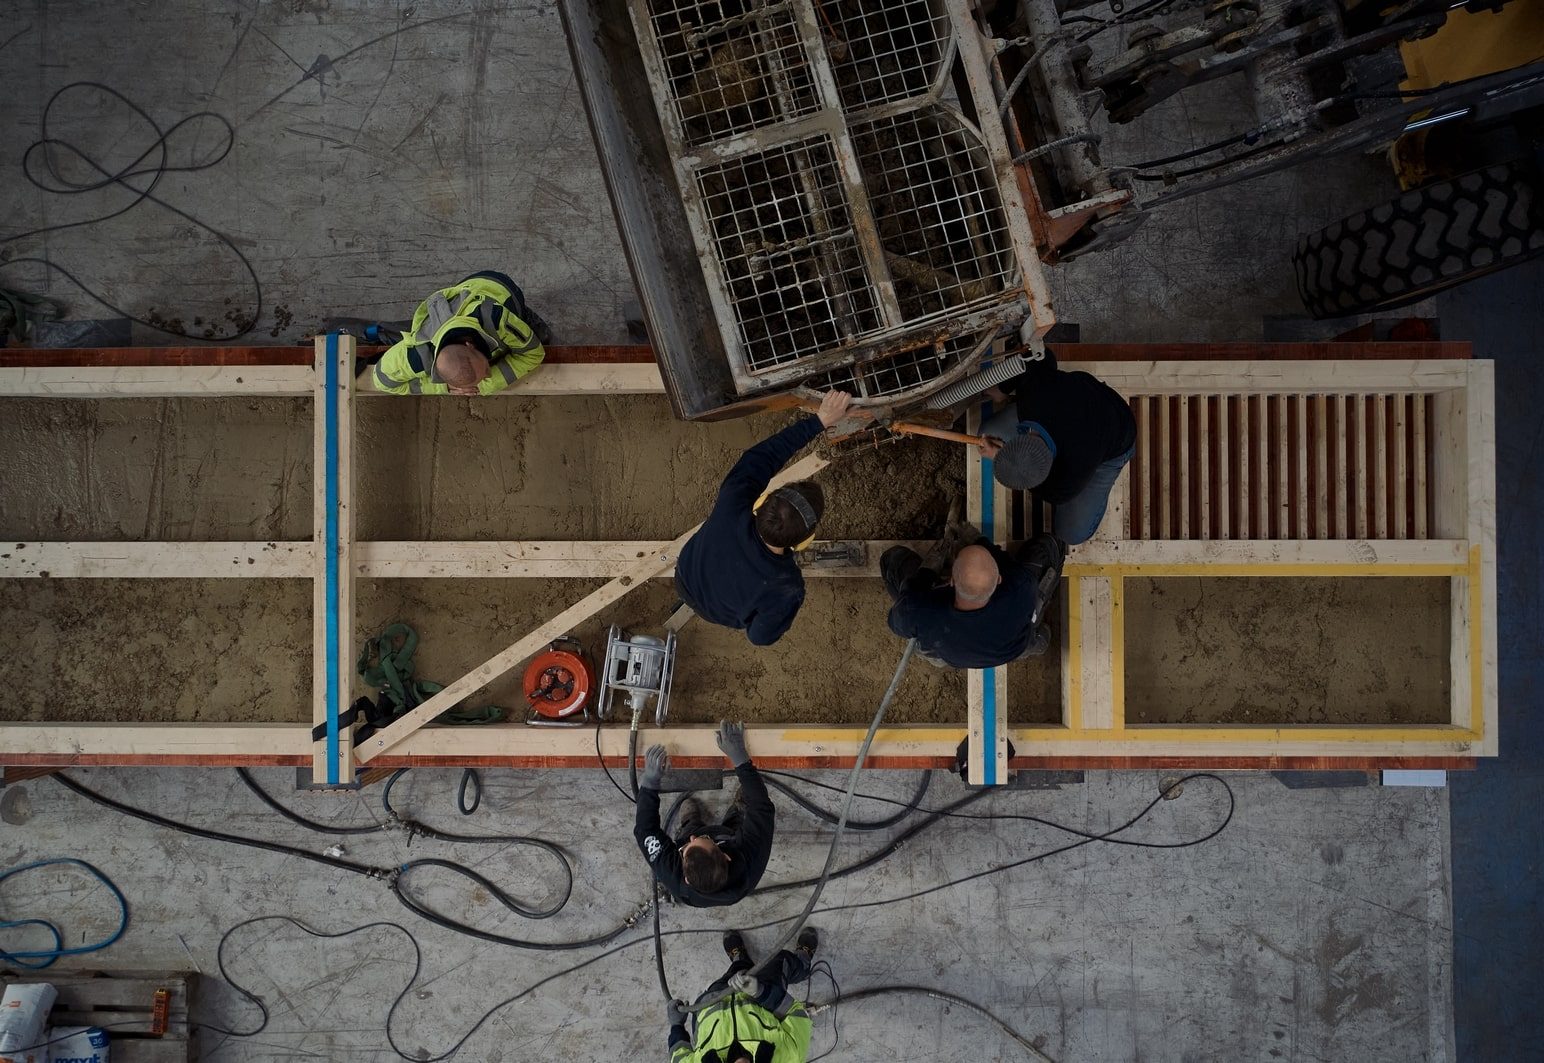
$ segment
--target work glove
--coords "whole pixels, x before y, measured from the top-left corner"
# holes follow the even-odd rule
[[[667,1019],[670,1026],[684,1026],[690,1013],[686,1004],[678,999],[672,999],[667,1004]]]
[[[650,746],[646,753],[644,770],[640,779],[640,788],[652,789],[658,791],[662,785],[664,773],[669,764],[669,758],[665,746],[658,744]]]
[[[721,722],[717,735],[717,746],[736,768],[750,762],[750,756],[746,748],[743,723],[726,721]]]
[[[752,973],[742,971],[732,976],[729,981],[729,987],[735,991],[746,995],[754,999],[760,997],[761,987],[757,978]]]

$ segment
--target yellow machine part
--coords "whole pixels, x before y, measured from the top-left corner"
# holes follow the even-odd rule
[[[1438,32],[1423,40],[1400,43],[1406,77],[1399,87],[1408,90],[1421,90],[1469,78],[1516,68],[1544,58],[1544,0],[1514,0],[1500,10],[1474,13],[1460,9],[1452,11]],[[1426,156],[1429,129],[1422,129],[1398,138],[1389,150],[1389,158],[1401,187],[1408,190],[1443,175],[1447,168]]]
[[[1519,67],[1544,57],[1544,0],[1514,0],[1497,12],[1472,13],[1461,9],[1452,11],[1438,32],[1423,40],[1402,43],[1400,47],[1407,77],[1400,85],[1405,89],[1424,89],[1450,82]]]

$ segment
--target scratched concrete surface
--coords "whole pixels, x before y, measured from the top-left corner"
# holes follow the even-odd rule
[[[219,339],[255,313],[257,341],[294,341],[327,315],[403,316],[430,287],[476,268],[506,268],[569,342],[620,341],[633,293],[555,14],[550,5],[215,0],[101,5],[0,2],[0,215],[28,228],[99,218],[136,198],[121,188],[74,197],[44,193],[22,178],[21,151],[44,133],[46,105],[57,89],[86,78],[122,90],[149,120],[91,88],[66,91],[46,115],[47,135],[71,141],[109,170],[156,163],[154,123],[169,134],[170,164],[210,167],[166,174],[148,201],[117,218],[0,245],[11,259],[46,255],[121,309]],[[843,988],[906,981],[942,985],[997,1009],[1057,1060],[1452,1060],[1446,793],[1390,790],[1288,791],[1268,777],[1240,775],[1236,821],[1207,846],[1174,851],[1091,847],[903,905],[821,916]],[[424,971],[393,1026],[405,1052],[443,1052],[495,1001],[572,960],[458,939],[402,912],[378,883],[171,834],[91,808],[44,780],[5,790],[2,865],[63,853],[93,859],[127,888],[135,920],[103,966],[214,969],[219,934],[250,915],[293,912],[321,928],[343,929],[374,918],[402,920],[423,943]],[[1264,316],[1298,313],[1287,256],[1298,233],[1383,198],[1389,179],[1373,158],[1329,162],[1200,198],[1154,218],[1125,246],[1051,272],[1061,315],[1097,341],[1256,339]],[[439,824],[534,832],[579,854],[575,901],[554,921],[527,924],[460,883],[428,876],[418,889],[481,925],[552,941],[612,926],[643,897],[643,876],[620,797],[594,774],[491,772],[485,810],[464,823],[452,812],[456,773],[419,773],[404,781],[397,804]],[[273,1003],[275,1019],[259,1037],[206,1041],[212,1060],[389,1059],[383,1015],[407,977],[408,946],[386,929],[328,945],[265,923],[230,941],[231,973]],[[646,944],[499,1012],[457,1058],[472,1060],[661,1058],[664,1030]],[[1016,1047],[966,1012],[912,999],[857,1003],[841,1011],[840,1060],[1023,1058]],[[899,894],[1054,845],[1055,833],[1023,823],[956,823],[908,844],[882,871],[832,885],[830,902]],[[264,813],[226,771],[90,771],[93,784],[169,815],[318,848],[330,843]],[[1110,826],[1151,798],[1155,776],[1101,774],[1062,792],[993,796],[990,807],[1042,813],[1088,828]],[[1153,129],[1112,133],[1110,158],[1129,162],[1214,139],[1234,85],[1211,96],[1165,104]],[[80,941],[107,925],[101,895],[50,873],[5,885],[5,914],[48,914]],[[516,850],[463,848],[462,853],[522,899],[540,900],[554,885],[553,866]],[[785,802],[771,880],[814,873],[829,835]],[[61,273],[22,261],[0,268],[3,281],[63,298],[74,317],[113,317]],[[700,989],[723,965],[714,933],[671,941],[668,970],[682,993]],[[1199,783],[1157,812],[1162,837],[1192,837],[1217,821],[1218,796]],[[351,855],[383,863],[444,848],[392,839],[346,841]],[[368,820],[373,799],[285,795],[322,816]],[[246,1024],[252,1010],[216,988],[205,1006],[210,1022]],[[732,914],[739,923],[796,910],[802,894],[747,903]],[[61,148],[51,158],[61,176],[86,181],[91,167]],[[669,928],[726,925],[709,914],[667,911]],[[911,779],[884,776],[864,783],[899,795]],[[818,1019],[817,1053],[832,1042],[830,1014]],[[939,804],[959,788],[941,778],[931,799]],[[869,852],[881,843],[864,836],[845,851]],[[235,127],[228,156],[223,128],[206,110]],[[141,327],[139,342],[171,342]],[[289,773],[263,772],[276,789]]]
[[[942,986],[993,1009],[1056,1061],[1447,1061],[1452,1057],[1447,805],[1441,792],[1412,789],[1287,790],[1266,774],[1230,775],[1238,810],[1220,838],[1189,849],[1151,849],[1094,844],[898,905],[817,913],[826,956],[844,990],[905,983]],[[402,910],[381,884],[351,874],[165,831],[100,810],[46,779],[14,786],[0,853],[4,864],[66,853],[91,858],[126,890],[135,914],[126,938],[108,955],[138,968],[216,970],[219,935],[245,918],[288,913],[331,932],[382,919],[407,926],[423,949],[423,966],[391,1027],[407,1054],[447,1050],[490,1005],[599,952],[538,954],[453,936]],[[465,820],[453,811],[457,771],[410,772],[392,794],[398,811],[451,830],[533,833],[575,853],[577,885],[569,907],[548,922],[529,922],[500,909],[483,890],[433,871],[410,883],[427,903],[484,929],[540,941],[575,939],[614,927],[646,898],[643,863],[629,836],[631,808],[596,773],[487,771],[484,807]],[[399,931],[378,928],[338,942],[317,942],[289,925],[269,921],[238,931],[226,948],[229,974],[264,998],[274,1014],[264,1033],[245,1039],[204,1034],[202,1060],[394,1059],[381,1034],[386,1011],[411,974],[411,948]],[[663,1058],[664,1026],[647,934],[629,932],[617,942],[641,942],[497,1012],[456,1058],[492,1062]],[[448,855],[468,861],[529,905],[551,903],[562,877],[552,858],[505,846],[450,846],[397,836],[337,839],[293,827],[262,808],[228,770],[74,772],[111,795],[178,819],[318,850],[341,839],[351,859],[389,866],[413,857]],[[1027,822],[956,820],[920,835],[878,868],[829,885],[822,908],[899,896],[1066,844],[1071,836]],[[1019,1060],[1023,1051],[969,1012],[924,998],[884,998],[840,1007],[840,1060]],[[1100,773],[1057,791],[996,793],[968,810],[1035,814],[1088,832],[1108,831],[1139,811],[1159,790],[1156,774]],[[803,890],[752,899],[726,912],[666,909],[665,930],[707,929],[667,941],[666,966],[673,991],[698,992],[723,969],[718,932],[797,913],[807,897]],[[111,926],[111,904],[77,875],[46,871],[6,884],[7,915],[47,915],[74,941],[92,939]],[[1134,841],[1169,842],[1201,837],[1223,822],[1228,798],[1214,781],[1196,779],[1125,836]],[[767,883],[818,874],[829,830],[779,796],[779,833]],[[379,786],[355,795],[294,794],[292,771],[266,769],[258,777],[293,807],[327,821],[368,824],[380,820]],[[249,1029],[256,1011],[213,984],[199,1013],[205,1023]],[[868,774],[863,791],[903,798],[916,783],[912,773]],[[848,836],[841,862],[882,849],[891,832]],[[940,807],[964,793],[957,779],[938,773],[925,803]],[[818,1015],[813,1056],[834,1044],[832,1014]],[[751,933],[752,948],[771,946],[775,928]],[[877,819],[887,808],[861,802],[854,815]],[[830,995],[817,978],[813,999]]]

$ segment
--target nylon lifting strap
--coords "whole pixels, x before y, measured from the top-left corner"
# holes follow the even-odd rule
[[[353,726],[362,712],[365,716],[365,726],[372,730],[409,711],[443,689],[443,684],[414,678],[415,663],[413,659],[419,642],[419,636],[413,627],[404,623],[395,623],[386,627],[379,636],[365,639],[356,665],[357,674],[377,693],[376,702],[362,697],[339,718],[342,726]],[[500,722],[505,718],[505,710],[496,704],[477,709],[456,706],[437,717],[435,723],[454,725],[476,725]],[[363,728],[355,739],[366,736]]]

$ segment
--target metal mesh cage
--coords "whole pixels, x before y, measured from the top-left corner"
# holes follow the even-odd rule
[[[687,144],[701,144],[815,112],[821,104],[790,5],[749,0],[651,0],[649,17],[668,83],[668,95]]]
[[[771,150],[734,159],[697,173],[698,188],[713,234],[713,251],[724,276],[747,367],[752,373],[783,365],[879,328],[883,322],[859,247],[830,139],[816,137]]]
[[[883,103],[926,94],[950,56],[954,40],[948,13],[938,0],[822,0],[815,6],[821,18],[824,41],[844,108],[852,112]]]
[[[999,295],[1014,279],[1016,264],[996,184],[983,150],[945,111],[930,109],[890,116],[854,128],[854,141],[888,268],[894,281],[901,312],[905,320],[916,320]]]
[[[835,389],[844,390],[861,399],[872,399],[898,395],[936,380],[960,364],[961,360],[983,346],[992,337],[966,333],[938,343],[924,345],[810,377],[802,385],[820,391]]]

